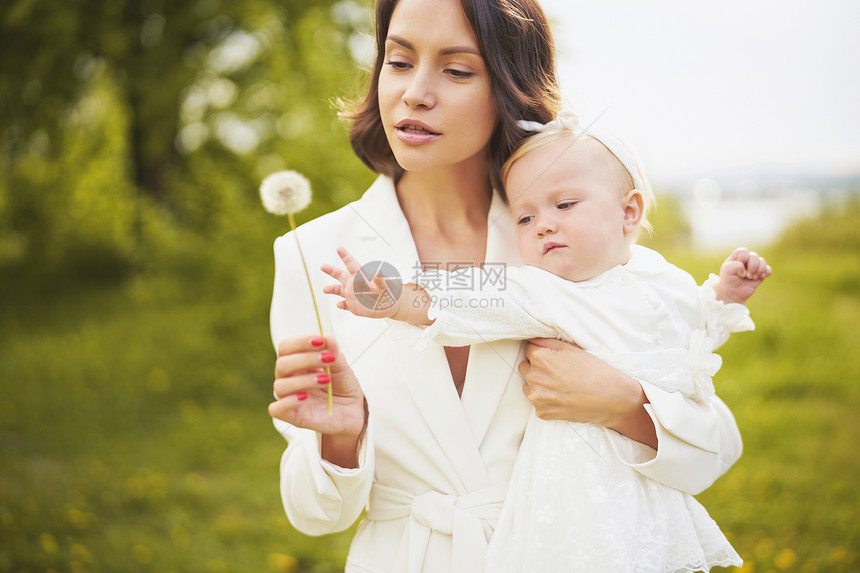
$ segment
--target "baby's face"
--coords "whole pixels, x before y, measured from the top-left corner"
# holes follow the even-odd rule
[[[606,158],[600,154],[599,143],[585,137],[575,141],[566,139],[548,143],[526,154],[512,165],[505,183],[511,210],[519,231],[519,252],[525,264],[540,268],[571,281],[587,280],[617,265],[626,263],[630,253],[630,236],[624,232],[625,209],[627,192],[612,173]]]

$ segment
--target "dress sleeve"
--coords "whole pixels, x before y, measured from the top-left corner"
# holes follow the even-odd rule
[[[345,530],[358,518],[368,499],[373,477],[374,455],[372,424],[370,420],[358,454],[358,469],[343,469],[321,458],[321,436],[316,432],[296,427],[275,418],[274,426],[289,443],[280,463],[280,488],[282,500],[288,518],[296,529],[310,535],[322,535]],[[274,347],[284,338],[318,333],[318,327],[312,301],[294,236],[290,233],[275,240],[275,275],[270,324]]]
[[[754,330],[754,323],[750,317],[749,310],[744,304],[734,303],[725,303],[716,299],[716,292],[714,288],[719,279],[718,275],[712,274],[699,288],[699,306],[700,310],[699,323],[699,329],[705,331],[713,346],[710,350],[715,350],[725,343],[731,333]]]
[[[528,295],[528,291],[539,292],[542,287],[534,284],[535,277],[525,273],[521,268],[507,267],[505,280],[486,284],[480,284],[482,269],[470,267],[457,272],[437,271],[424,272],[417,275],[416,281],[427,293],[431,300],[428,317],[434,321],[432,325],[423,327],[388,319],[393,337],[402,340],[417,349],[422,349],[432,342],[446,346],[465,346],[508,339],[520,340],[538,337],[556,337],[561,334],[546,314],[541,303]],[[463,284],[463,276],[467,276],[468,284]]]

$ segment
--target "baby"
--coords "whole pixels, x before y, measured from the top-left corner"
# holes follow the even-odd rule
[[[525,128],[541,132],[527,139],[504,165],[502,176],[519,233],[519,252],[526,267],[506,269],[506,280],[476,289],[431,293],[450,278],[440,271],[420,274],[390,306],[366,304],[367,298],[356,297],[356,280],[380,295],[391,292],[384,277],[362,277],[359,263],[343,249],[338,250],[347,270],[324,265],[323,270],[340,282],[324,290],[344,298],[337,305],[357,315],[412,323],[398,328],[417,348],[431,341],[452,347],[512,338],[554,337],[572,342],[635,378],[701,401],[714,392],[711,377],[721,365],[713,351],[735,332],[754,328],[744,303],[772,270],[763,259],[745,249],[737,249],[702,287],[656,252],[635,244],[653,200],[650,188],[631,152],[615,138],[595,132],[585,134],[562,117],[548,125],[525,124]],[[518,456],[503,510],[491,541],[486,563],[486,571],[674,572],[707,570],[715,566],[741,565],[741,560],[704,508],[690,495],[656,482],[621,460],[636,457],[643,463],[654,456],[654,451],[597,424],[543,420],[532,415]]]

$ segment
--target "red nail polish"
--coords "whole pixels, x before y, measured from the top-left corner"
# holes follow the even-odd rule
[[[328,351],[320,352],[320,358],[323,363],[333,363],[336,359],[336,355],[332,352]]]
[[[320,347],[324,345],[325,343],[325,339],[321,337],[312,337],[310,341],[311,345],[316,347]]]
[[[330,376],[326,374],[318,374],[316,378],[316,382],[319,384],[328,384],[330,381]]]
[[[301,391],[303,392],[298,392],[296,395],[297,400],[300,401],[306,400],[308,396],[307,392]]]

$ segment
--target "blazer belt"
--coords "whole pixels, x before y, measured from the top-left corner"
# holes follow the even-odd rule
[[[409,517],[409,522],[403,533],[393,571],[421,572],[432,532],[452,536],[452,572],[472,573],[483,570],[483,562],[487,546],[484,520],[497,520],[500,515],[508,484],[502,483],[461,495],[447,494],[432,490],[416,496],[388,486],[374,483],[371,490],[367,519],[381,521]]]

